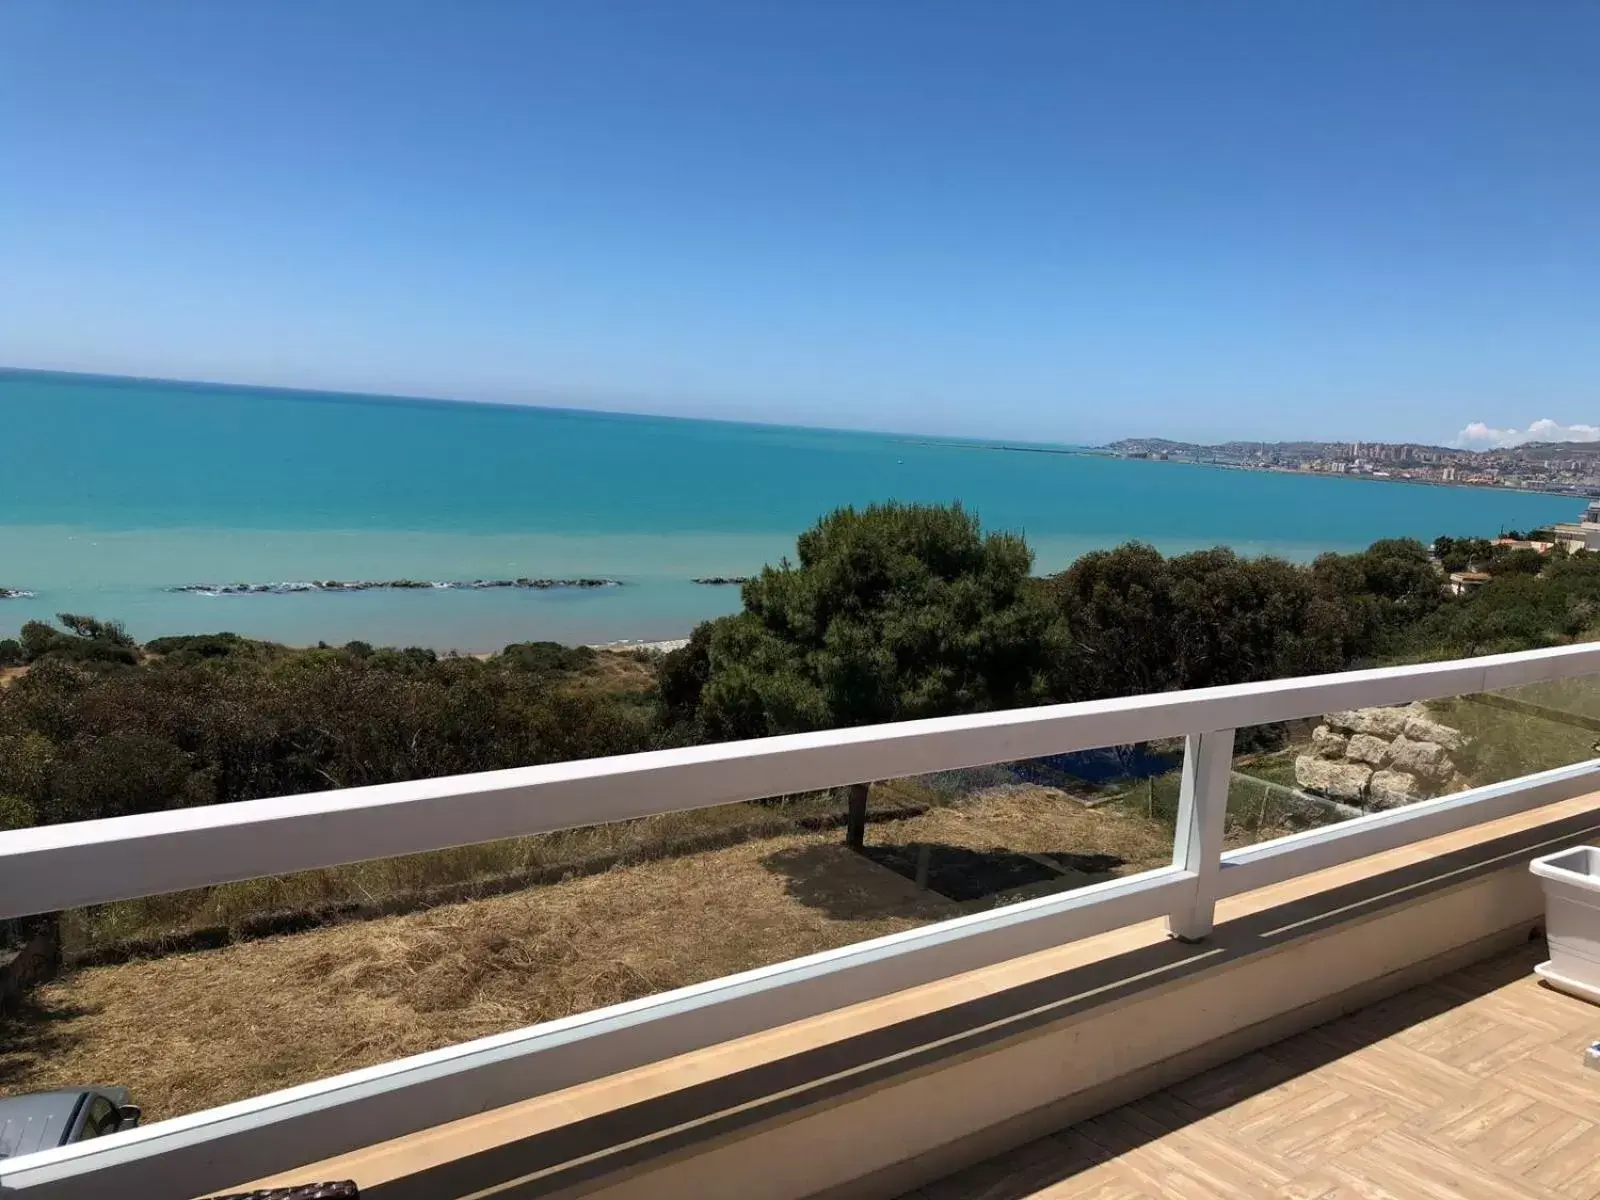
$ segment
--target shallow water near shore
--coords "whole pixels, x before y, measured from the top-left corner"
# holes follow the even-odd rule
[[[1041,571],[1058,569],[1086,550],[1137,538],[1173,552],[1220,544],[1305,561],[1324,549],[1354,550],[1379,537],[1482,533],[1573,518],[1581,503],[1559,497],[1223,470],[1060,453],[1028,453],[926,438],[536,409],[0,371],[0,413],[7,448],[0,471],[0,586],[33,591],[33,597],[0,600],[0,637],[28,620],[71,610],[124,621],[138,638],[222,629],[299,644],[353,639],[479,651],[527,639],[593,642],[679,637],[700,620],[738,608],[739,588],[693,584],[693,577],[747,575],[793,551],[795,536],[829,508],[878,500],[963,501],[991,528],[1025,532]],[[461,580],[518,577],[620,579],[623,588],[461,591],[434,590],[210,596],[166,591],[191,584],[390,579]]]

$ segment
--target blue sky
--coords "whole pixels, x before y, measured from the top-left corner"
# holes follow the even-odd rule
[[[1478,421],[1494,440],[1543,418],[1571,426],[1600,417],[1600,6],[1579,0],[1134,3],[625,0],[273,3],[244,0],[6,0],[0,22],[0,364],[879,428],[1089,442],[1127,435],[1448,439]]]

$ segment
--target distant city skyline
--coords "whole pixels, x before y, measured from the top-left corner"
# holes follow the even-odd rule
[[[333,7],[17,0],[0,8],[0,363],[22,367],[967,437],[1098,444],[1122,438],[1379,440],[1488,448],[1535,440],[1598,441],[1600,228],[1592,218],[1600,158],[1587,152],[1600,92],[1590,53],[1600,36],[1600,6],[1560,5],[1528,12],[1490,0],[1359,1],[1329,9],[1245,1],[996,8],[952,1],[802,6],[755,0],[437,6],[414,0],[351,0]]]

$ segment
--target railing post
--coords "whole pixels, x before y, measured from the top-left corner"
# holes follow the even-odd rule
[[[1235,731],[1231,729],[1190,735],[1186,739],[1175,842],[1174,865],[1196,876],[1190,904],[1171,913],[1168,918],[1169,933],[1180,941],[1191,942],[1203,939],[1213,931]]]

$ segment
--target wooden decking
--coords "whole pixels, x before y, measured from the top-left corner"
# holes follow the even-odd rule
[[[905,1200],[1152,1200],[1173,1197],[1290,1197],[1300,1200],[1520,1200],[1527,1197],[1572,1200],[1600,1196],[1600,1073],[1583,1066],[1583,1049],[1600,1038],[1600,1009],[1539,985],[1531,968],[1544,957],[1543,945],[1534,945],[1392,998],[911,1193]]]

